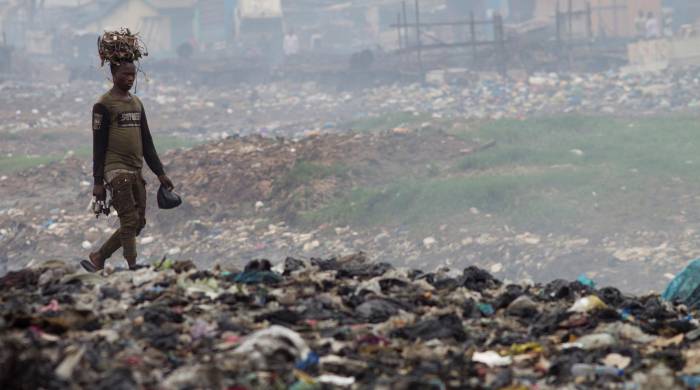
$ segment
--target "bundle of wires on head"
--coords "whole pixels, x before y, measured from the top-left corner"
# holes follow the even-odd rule
[[[133,62],[138,61],[141,57],[149,55],[141,39],[139,38],[138,33],[134,34],[127,28],[122,28],[117,31],[105,31],[101,37],[98,37],[98,50],[102,66],[107,62],[115,65],[119,65],[123,62]]]

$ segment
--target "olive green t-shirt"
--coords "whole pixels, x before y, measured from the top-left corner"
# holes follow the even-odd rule
[[[93,106],[92,120],[93,140],[93,175],[95,184],[103,184],[105,173],[118,170],[137,171],[143,167],[143,160],[158,177],[165,174],[151,135],[144,107],[139,98],[133,95],[128,99],[120,99],[108,92],[100,97],[99,101]]]
[[[108,92],[97,101],[107,108],[110,123],[104,169],[105,173],[116,169],[139,170],[143,167],[143,149],[141,133],[141,124],[143,108],[142,104],[138,97],[131,95],[129,101],[117,98]]]

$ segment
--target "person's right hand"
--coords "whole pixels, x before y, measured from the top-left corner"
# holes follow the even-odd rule
[[[93,195],[98,201],[102,201],[106,200],[106,194],[105,190],[104,185],[100,184],[95,184],[93,187]]]

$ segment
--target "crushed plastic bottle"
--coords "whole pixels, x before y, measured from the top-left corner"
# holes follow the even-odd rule
[[[604,348],[612,346],[616,344],[617,340],[612,335],[603,333],[586,335],[572,342],[564,343],[560,345],[561,349],[580,348],[580,349],[589,350]]]
[[[600,309],[607,307],[607,306],[601,299],[594,295],[589,295],[591,296],[583,297],[576,301],[568,311],[571,312],[581,313],[585,313]]]
[[[589,376],[593,375],[600,376],[620,376],[624,375],[624,370],[619,369],[615,367],[600,365],[596,365],[577,363],[572,366],[571,371],[572,375],[577,376]]]

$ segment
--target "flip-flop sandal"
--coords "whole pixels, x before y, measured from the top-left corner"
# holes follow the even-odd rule
[[[82,260],[80,263],[81,266],[87,271],[91,273],[94,273],[99,271],[102,269],[97,268],[91,261],[87,260]]]

